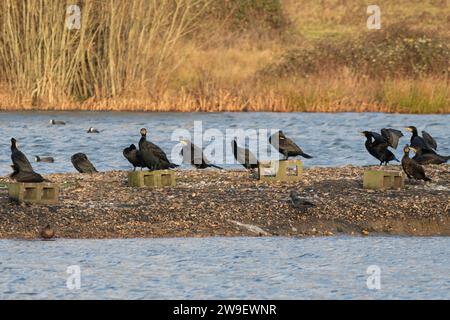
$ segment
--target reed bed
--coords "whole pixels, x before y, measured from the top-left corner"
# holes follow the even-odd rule
[[[75,110],[217,112],[223,111],[330,112],[359,112],[450,113],[450,50],[449,44],[450,10],[447,1],[425,0],[413,6],[402,0],[395,3],[385,0],[378,1],[383,13],[383,29],[368,33],[365,26],[367,1],[330,0],[326,1],[302,0],[158,0],[85,0],[81,1],[47,0],[3,0],[0,4],[0,110]],[[75,4],[81,8],[81,29],[67,29],[67,6]]]

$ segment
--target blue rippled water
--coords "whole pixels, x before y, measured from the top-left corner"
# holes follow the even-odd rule
[[[10,138],[15,137],[19,142],[19,146],[30,159],[35,155],[49,155],[55,157],[56,162],[52,164],[35,163],[35,170],[41,173],[70,172],[75,171],[70,162],[70,156],[78,151],[86,153],[99,170],[130,169],[129,163],[122,156],[122,149],[132,143],[137,144],[140,137],[139,130],[143,126],[149,129],[149,139],[158,144],[169,154],[177,142],[171,141],[171,134],[178,129],[186,129],[193,132],[194,121],[202,121],[203,130],[217,129],[225,135],[226,129],[281,129],[308,153],[314,156],[314,159],[304,161],[305,166],[337,166],[349,164],[358,165],[379,164],[364,149],[364,138],[358,134],[363,130],[379,130],[384,127],[391,127],[401,129],[408,125],[415,125],[421,130],[425,129],[435,137],[439,145],[439,152],[446,155],[450,153],[450,115],[414,115],[371,113],[338,113],[334,114],[320,113],[128,113],[106,112],[1,112],[0,118],[0,176],[10,172]],[[49,124],[50,118],[67,121],[67,126],[53,126]],[[86,130],[91,126],[100,129],[102,134],[87,134]],[[406,144],[409,140],[407,132],[400,145]],[[231,154],[231,147],[226,143],[225,154]],[[397,157],[401,157],[401,150],[396,150]]]
[[[100,240],[58,240],[49,242],[31,241],[0,240],[0,299],[91,299],[311,299],[450,299],[450,238],[440,237],[421,238],[401,237],[324,237],[320,238],[207,238]],[[67,267],[76,265],[81,269],[80,289],[68,289],[67,284]],[[367,284],[368,266],[378,266],[380,273],[380,289],[368,289]]]

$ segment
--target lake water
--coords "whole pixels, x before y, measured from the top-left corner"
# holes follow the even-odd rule
[[[52,164],[42,163],[34,164],[35,170],[40,173],[75,172],[70,162],[70,155],[79,152],[86,153],[98,170],[129,169],[130,165],[122,155],[123,148],[133,143],[137,144],[140,138],[139,129],[145,126],[149,131],[148,139],[158,144],[169,154],[176,142],[171,140],[172,133],[178,129],[186,129],[193,133],[194,121],[202,121],[203,130],[217,129],[225,135],[226,129],[283,129],[286,135],[299,144],[305,152],[313,155],[314,159],[304,161],[305,166],[338,166],[350,164],[359,165],[378,164],[377,160],[371,157],[366,151],[364,145],[365,138],[358,134],[363,130],[379,130],[384,127],[391,127],[401,129],[409,125],[413,125],[432,134],[438,142],[439,153],[446,155],[450,153],[450,115],[415,115],[368,113],[228,113],[126,113],[104,112],[1,112],[0,120],[0,175],[5,175],[10,172],[10,138],[15,136],[22,151],[32,160],[34,155],[49,155],[55,157],[56,162]],[[49,124],[50,119],[63,120],[67,122],[67,126],[53,126]],[[86,134],[87,129],[91,126],[100,130],[102,134]],[[408,142],[410,135],[403,130],[405,135],[400,143],[401,147]],[[225,143],[225,154],[231,155],[230,143]],[[402,153],[400,149],[396,151],[397,158],[401,159]],[[278,157],[277,153],[268,158]]]
[[[0,299],[90,299],[317,299],[450,299],[450,238],[438,237],[420,238],[398,237],[324,237],[320,238],[240,238],[89,240],[24,241],[0,240]],[[367,285],[367,270],[371,265],[379,271],[380,289],[369,289]],[[76,282],[69,281],[69,290],[67,283],[69,266],[78,266],[80,271],[80,288],[76,290]],[[372,288],[376,288],[376,282],[368,281]]]
[[[289,238],[248,238],[81,240],[34,241],[0,240],[0,299],[49,299],[54,298],[73,299],[77,298],[182,299],[377,299],[450,299],[450,238],[368,237],[328,237],[303,239]],[[224,133],[226,129],[281,129],[314,158],[303,162],[308,166],[330,166],[379,164],[364,149],[364,138],[357,134],[363,130],[378,130],[384,127],[403,128],[408,125],[414,125],[431,133],[438,142],[440,154],[450,154],[450,115],[404,115],[373,113],[320,114],[316,113],[159,113],[60,112],[56,113],[42,112],[18,113],[7,112],[0,115],[0,176],[10,172],[10,138],[15,136],[21,149],[31,160],[33,155],[51,155],[57,159],[53,164],[33,163],[39,173],[74,172],[69,156],[77,152],[85,152],[99,170],[130,169],[129,163],[122,157],[122,149],[132,143],[138,144],[140,127],[149,128],[149,138],[169,153],[176,142],[170,140],[172,131],[182,128],[192,131],[194,121],[202,121],[203,129],[217,129]],[[81,289],[72,291],[66,287],[68,266],[78,266],[81,271]],[[379,268],[381,289],[371,291],[367,286],[367,268],[374,265]],[[67,126],[49,126],[49,119],[60,119],[67,122]],[[102,134],[87,134],[86,129],[91,126],[98,128]],[[405,133],[401,146],[409,141],[409,134]],[[401,150],[395,152],[400,159]]]

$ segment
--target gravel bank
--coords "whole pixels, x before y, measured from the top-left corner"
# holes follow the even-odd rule
[[[198,170],[176,170],[177,186],[163,189],[140,189],[127,187],[127,173],[123,171],[104,172],[92,175],[66,174],[47,175],[47,179],[61,184],[62,188],[59,205],[47,206],[16,204],[8,201],[7,189],[0,189],[0,238],[18,238],[33,239],[37,237],[40,229],[48,223],[52,225],[60,238],[111,238],[211,236],[315,236],[343,234],[367,235],[380,234],[409,235],[450,235],[450,165],[426,167],[428,175],[434,180],[431,184],[407,180],[405,190],[371,191],[362,189],[362,175],[364,170],[375,167],[310,168],[305,170],[302,181],[295,183],[268,183],[258,181],[251,173],[243,171]],[[294,191],[301,197],[308,198],[315,206],[305,210],[295,208],[290,199],[290,191]],[[10,181],[6,178],[0,178],[0,183]],[[397,165],[388,169],[400,169]]]

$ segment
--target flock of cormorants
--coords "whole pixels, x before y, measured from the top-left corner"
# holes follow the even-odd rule
[[[408,143],[403,149],[404,155],[401,161],[401,165],[408,178],[428,181],[432,180],[426,176],[425,171],[422,165],[435,164],[442,164],[447,162],[450,158],[450,156],[444,156],[437,154],[437,143],[431,135],[425,131],[422,131],[422,136],[419,136],[417,128],[413,126],[410,126],[405,129],[412,133],[409,146]],[[386,165],[391,161],[399,161],[395,156],[388,148],[391,147],[396,149],[400,138],[404,136],[401,131],[394,129],[389,129],[383,128],[380,135],[376,132],[364,131],[360,133],[366,137],[365,145],[368,152],[373,156],[380,161],[380,165],[384,164]],[[414,157],[410,159],[409,154],[411,150],[415,153]]]
[[[412,133],[410,144],[403,147],[404,155],[401,161],[402,167],[409,179],[413,179],[429,181],[422,165],[447,163],[450,157],[437,154],[437,144],[434,138],[426,132],[422,130],[422,136],[418,135],[417,127],[410,126],[405,129]],[[171,163],[166,154],[159,146],[147,140],[147,130],[143,127],[140,131],[139,149],[133,144],[123,150],[124,157],[131,163],[134,168],[147,168],[151,170],[164,170],[178,167],[178,165]],[[396,149],[403,134],[400,130],[384,128],[380,133],[369,131],[364,131],[360,133],[366,137],[365,147],[370,154],[380,161],[380,165],[387,164],[391,161],[399,161],[389,147]],[[46,181],[41,175],[35,172],[27,158],[17,147],[16,139],[11,138],[11,155],[13,172],[10,177],[19,182],[41,182]],[[204,154],[202,149],[196,146],[190,141],[182,138],[181,142],[182,148],[180,152],[184,162],[189,163],[199,169],[211,168],[223,169],[211,163]],[[308,154],[304,153],[302,149],[290,139],[280,130],[268,138],[269,142],[285,158],[300,156],[309,159],[313,158]],[[246,169],[254,169],[258,167],[259,161],[249,149],[238,145],[235,138],[231,143],[234,158]],[[93,173],[98,172],[85,153],[76,153],[71,158],[72,165],[81,173]],[[35,162],[54,162],[53,157],[43,157],[35,156]],[[63,121],[50,120],[51,125],[66,125]],[[97,129],[90,127],[86,133],[100,133]],[[409,157],[410,150],[415,152],[414,158]]]

